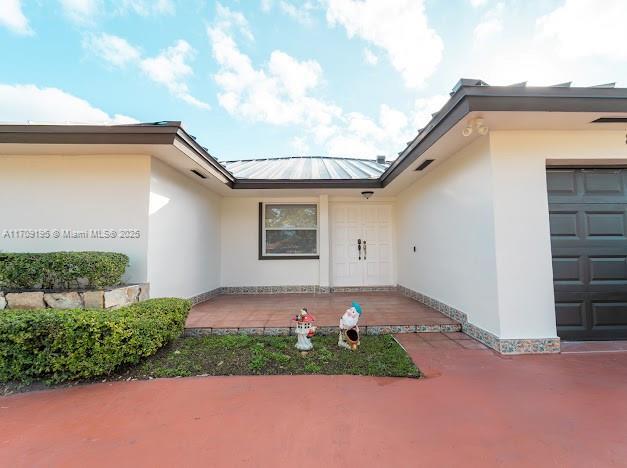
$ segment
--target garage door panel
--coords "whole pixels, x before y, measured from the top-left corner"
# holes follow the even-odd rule
[[[561,238],[568,237],[573,238],[578,238],[578,212],[575,210],[566,211],[560,210],[558,211],[550,211],[550,231],[552,238]]]
[[[553,257],[553,272],[554,282],[562,284],[570,284],[583,285],[583,277],[580,257]]]
[[[593,328],[614,327],[622,327],[627,329],[627,301],[623,302],[592,302],[591,306],[592,312],[592,324]]]
[[[577,172],[574,170],[547,170],[547,187],[549,196],[556,197],[562,196],[566,198],[578,196],[577,183]]]
[[[583,179],[583,189],[585,194],[589,196],[600,195],[610,195],[624,197],[624,184],[622,174],[623,174],[622,170],[612,169],[592,169],[587,171],[581,171],[581,176]]]
[[[547,169],[547,188],[549,197],[552,203],[571,203],[576,202],[597,203],[623,203],[627,194],[627,172],[623,169]]]
[[[590,284],[595,285],[600,285],[610,283],[613,285],[627,285],[627,256],[622,255],[620,256],[592,257],[588,257],[590,276]]]
[[[565,339],[627,339],[627,169],[574,169],[558,170],[548,169],[547,176],[555,298],[556,321],[559,336]]]
[[[621,240],[625,240],[625,213],[623,210],[619,211],[609,211],[587,210],[583,212],[586,222],[586,237],[609,237],[618,238]]]
[[[556,302],[556,311],[557,323],[562,327],[568,327],[571,329],[585,330],[586,326],[585,315],[585,301],[565,301],[563,302]]]

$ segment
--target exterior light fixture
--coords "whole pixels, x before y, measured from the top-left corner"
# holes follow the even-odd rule
[[[465,137],[469,137],[473,132],[476,128],[478,135],[483,136],[489,132],[489,128],[485,124],[484,118],[477,118],[475,119],[470,119],[466,127],[462,131],[462,135]]]
[[[367,200],[375,193],[372,191],[364,191],[362,192],[361,193],[362,197]]]

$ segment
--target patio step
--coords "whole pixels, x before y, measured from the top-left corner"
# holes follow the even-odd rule
[[[260,335],[279,336],[294,335],[295,327],[231,327],[227,328],[215,327],[185,327],[184,336],[196,336],[238,334],[251,335]],[[446,324],[414,325],[379,325],[359,326],[362,336],[367,335],[396,334],[407,333],[425,333],[459,332],[462,328],[460,323],[450,323]],[[317,328],[316,334],[323,335],[332,335],[338,333],[338,327],[333,327],[323,326]]]

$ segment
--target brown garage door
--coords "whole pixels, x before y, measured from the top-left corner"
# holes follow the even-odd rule
[[[627,169],[547,169],[547,175],[557,328],[559,336],[564,339],[579,340],[594,340],[627,339]]]

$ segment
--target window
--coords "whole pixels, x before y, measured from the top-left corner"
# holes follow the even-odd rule
[[[314,204],[290,204],[260,203],[260,244],[259,259],[275,259],[318,258],[318,207]]]

